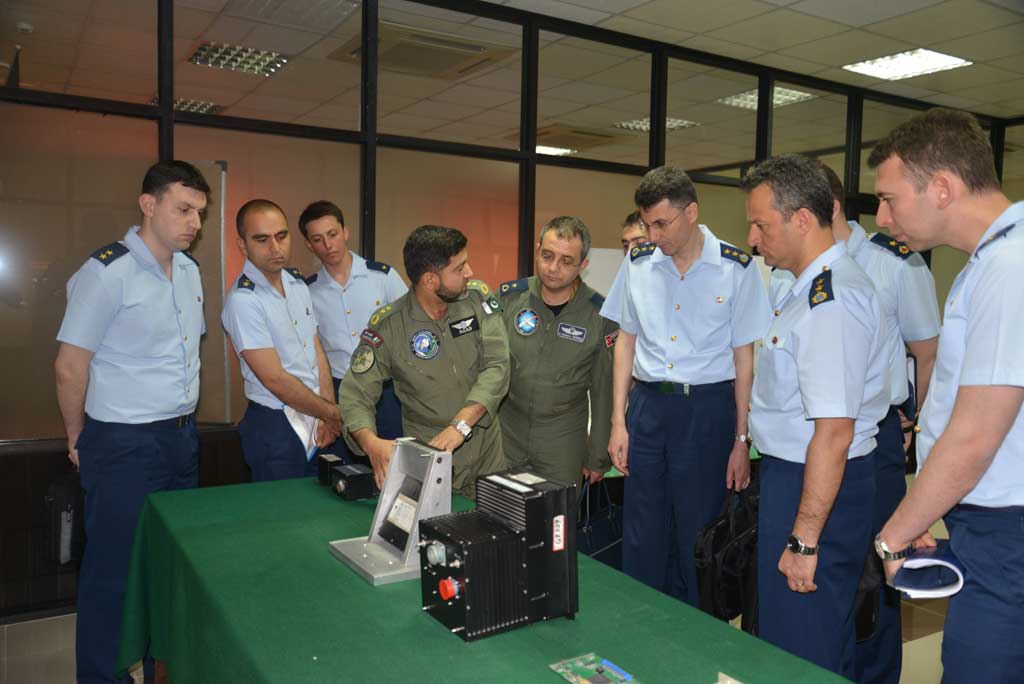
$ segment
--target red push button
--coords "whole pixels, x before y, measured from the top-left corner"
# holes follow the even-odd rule
[[[444,578],[439,581],[439,593],[442,599],[446,601],[458,596],[459,590],[459,586],[458,582],[450,578]]]

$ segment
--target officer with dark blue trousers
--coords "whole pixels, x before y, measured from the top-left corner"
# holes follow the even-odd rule
[[[125,586],[136,523],[145,497],[149,492],[198,486],[198,437],[194,417],[199,391],[199,341],[205,331],[202,288],[198,265],[186,250],[199,233],[209,197],[209,186],[199,171],[183,161],[165,161],[151,167],[145,175],[139,200],[141,225],[132,227],[122,239],[97,249],[68,282],[66,312],[57,338],[61,343],[55,365],[58,399],[66,430],[70,460],[79,467],[85,495],[86,545],[79,576],[76,639],[77,680],[81,683],[132,681],[128,674],[115,672]]]
[[[1024,202],[1012,204],[1000,189],[988,136],[971,114],[933,108],[901,125],[875,146],[868,164],[877,169],[878,223],[916,250],[946,244],[970,256],[955,280],[947,298],[931,388],[921,412],[917,445],[918,475],[909,492],[874,541],[891,580],[912,545],[927,546],[936,543],[926,531],[943,515],[950,537],[950,547],[964,567],[965,586],[949,600],[942,645],[943,680],[944,684],[1009,684],[1024,681],[1024,488],[1024,257]]]
[[[239,357],[248,407],[238,426],[244,455],[256,482],[315,475],[316,466],[308,451],[313,447],[299,437],[303,430],[312,431],[313,419],[318,419],[313,437],[317,447],[332,443],[340,435],[341,419],[334,399],[330,368],[317,334],[317,323],[308,287],[298,271],[285,268],[291,249],[291,237],[283,210],[270,200],[254,199],[241,206],[236,216],[239,247],[247,257],[241,275],[229,291],[220,319]]]
[[[751,431],[762,456],[758,540],[759,633],[764,640],[846,677],[853,677],[855,641],[854,600],[871,537],[875,489],[874,463],[878,423],[889,408],[888,359],[881,305],[869,278],[848,254],[845,243],[835,243],[830,229],[834,197],[815,160],[794,154],[769,159],[751,169],[742,180],[750,226],[749,242],[764,256],[766,263],[796,275],[795,282],[775,292],[774,318],[760,349],[751,405]]]
[[[306,206],[299,218],[299,228],[307,246],[321,262],[321,269],[306,279],[319,327],[318,334],[330,365],[335,402],[341,381],[347,372],[354,352],[360,341],[359,337],[374,311],[396,300],[409,290],[400,276],[389,264],[366,260],[348,248],[349,231],[340,208],[332,202],[321,200]],[[384,384],[377,406],[377,434],[384,439],[393,439],[402,436],[401,405],[395,395],[393,382],[389,381]],[[339,439],[327,448],[347,462],[351,461],[351,453],[343,439]]]
[[[600,313],[622,327],[614,351],[612,424],[608,450],[614,466],[625,474],[623,570],[632,577],[696,606],[700,603],[693,549],[699,531],[720,513],[728,488],[743,489],[749,484],[749,448],[747,416],[753,372],[753,341],[763,336],[771,317],[763,282],[749,255],[717,238],[706,226],[699,224],[696,191],[688,176],[678,168],[661,167],[646,174],[634,197],[652,242],[629,250]]]
[[[872,533],[877,533],[894,511],[906,492],[906,451],[902,424],[910,425],[925,397],[935,359],[940,323],[933,276],[923,258],[906,245],[883,233],[869,237],[859,222],[847,220],[843,210],[844,188],[836,173],[828,166],[820,165],[833,194],[832,233],[836,241],[845,243],[848,253],[869,277],[875,287],[886,323],[885,349],[889,360],[890,408],[879,424],[875,461],[876,491]],[[898,684],[902,665],[902,636],[899,592],[884,586],[867,597],[876,616],[872,637],[858,643],[856,649],[856,680],[862,684]],[[783,287],[789,288],[795,277],[788,271],[777,269],[772,271],[770,297]],[[915,394],[910,393],[906,350],[908,346],[916,361]]]

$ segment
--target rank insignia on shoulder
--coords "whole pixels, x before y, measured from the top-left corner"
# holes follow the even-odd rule
[[[500,287],[500,295],[504,297],[505,296],[517,292],[522,292],[528,290],[529,282],[527,278],[505,282]]]
[[[369,324],[372,326],[376,326],[379,322],[388,316],[393,310],[392,304],[387,304],[376,311],[372,314],[369,320]]]
[[[749,265],[752,260],[750,255],[741,250],[722,241],[721,246],[721,256],[734,261],[740,264],[745,268]]]
[[[182,250],[182,254],[195,264],[198,268],[199,264],[197,259],[187,250]]]
[[[645,244],[634,247],[630,250],[630,260],[634,261],[639,258],[652,254],[656,250],[656,245],[652,243],[645,243]]]
[[[105,266],[110,264],[115,260],[128,253],[128,248],[123,244],[119,242],[113,242],[99,249],[92,253],[91,257],[98,260]]]
[[[255,290],[255,286],[254,282],[250,279],[243,273],[240,276],[237,282],[237,288],[240,289]]]
[[[318,278],[318,273],[313,273],[313,274],[306,278],[305,281],[307,285],[310,285],[316,282]]]
[[[975,250],[975,254],[979,253],[983,249],[997,240],[1007,235],[1017,224],[1013,224],[994,233],[978,246]]]
[[[596,309],[600,310],[605,302],[605,297],[599,293],[595,292],[593,296],[590,299],[591,303],[595,306]]]
[[[877,233],[870,238],[871,242],[884,248],[895,255],[904,260],[910,257],[913,252],[905,243],[896,240],[890,236],[882,233]]]
[[[301,273],[297,268],[289,267],[284,269],[296,279],[305,282],[305,279]]]
[[[387,264],[382,262],[366,260],[366,265],[368,269],[380,272],[387,274],[391,270],[391,266]]]
[[[834,300],[834,296],[831,282],[833,273],[829,270],[823,272],[813,280],[809,295],[809,305],[811,309],[820,304]]]
[[[478,291],[485,296],[492,294],[487,284],[480,280],[472,279],[467,282],[467,288]]]

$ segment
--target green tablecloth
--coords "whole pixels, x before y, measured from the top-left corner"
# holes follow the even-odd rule
[[[331,555],[327,541],[366,534],[374,510],[371,502],[344,502],[309,479],[156,493],[147,499],[137,530],[126,597],[120,663],[124,668],[141,658],[149,641],[153,657],[165,662],[172,684],[200,682],[277,682],[296,684],[311,682],[551,682],[560,681],[547,664],[593,651],[616,662],[646,684],[675,683],[713,684],[721,670],[745,683],[826,684],[845,680],[781,651],[583,556],[579,559],[580,611],[576,620],[556,619],[467,644],[422,611],[418,580],[374,588]],[[455,509],[469,508],[469,502],[458,499]]]

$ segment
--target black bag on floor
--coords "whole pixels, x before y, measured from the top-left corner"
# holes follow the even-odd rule
[[[602,481],[592,486],[585,477],[581,492],[577,528],[577,551],[614,568],[622,570],[622,544],[623,532],[621,507],[613,503],[606,483]]]
[[[874,635],[877,626],[882,596],[885,587],[884,572],[881,559],[877,554],[872,546],[868,551],[863,572],[859,581],[854,610],[857,643],[861,643],[870,640]]]
[[[757,634],[757,530],[759,497],[755,482],[743,492],[729,492],[722,514],[703,529],[698,536],[694,551],[700,592],[700,609],[727,622],[742,614],[741,628],[752,634]]]
[[[84,547],[85,534],[84,523],[84,494],[77,470],[69,469],[48,486],[45,498],[48,522],[46,546],[47,559],[62,565],[81,560]]]

